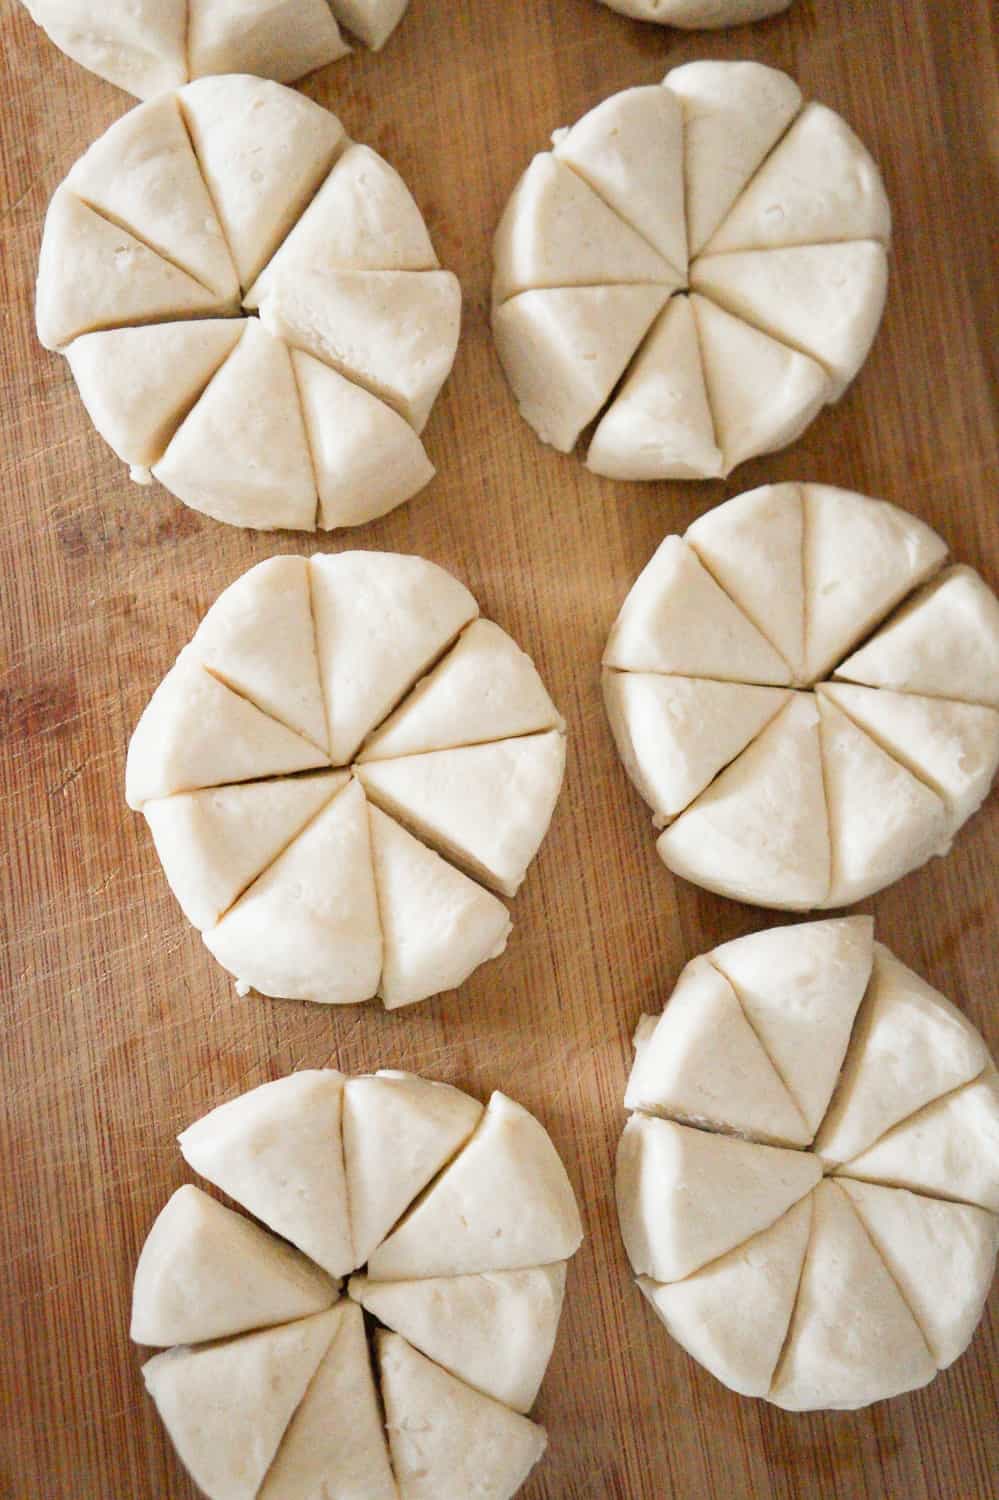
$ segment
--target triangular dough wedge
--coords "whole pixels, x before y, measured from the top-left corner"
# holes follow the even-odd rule
[[[716,444],[713,421],[708,403],[694,314],[687,296],[672,297],[635,360],[617,396],[596,429],[586,459],[589,469],[606,477],[634,480],[682,479],[716,477],[722,474],[722,455]]]
[[[788,690],[653,673],[620,672],[604,669],[603,676],[604,701],[617,748],[630,779],[654,812],[654,823],[659,828],[683,811],[725,765],[734,760],[774,717],[790,696]]]
[[[907,1188],[945,1199],[963,1201],[999,1213],[999,1074],[990,1062],[979,1078],[930,1103],[887,1133],[881,1139],[841,1168],[843,1175]]]
[[[301,1071],[260,1086],[221,1105],[183,1131],[178,1139],[182,1154],[189,1165],[334,1276],[346,1275],[354,1267],[341,1136],[342,1101],[345,1078],[334,1069]]]
[[[260,314],[265,326],[295,347],[315,356],[386,401],[420,433],[424,429],[433,405],[453,365],[460,331],[461,289],[456,277],[448,271],[328,271],[275,277],[261,303]]]
[[[256,308],[278,277],[293,277],[300,272],[329,269],[420,271],[440,269],[421,212],[400,175],[370,147],[352,142],[339,158],[321,188],[243,301],[246,308]]]
[[[671,265],[567,164],[548,152],[535,155],[510,197],[496,231],[493,246],[493,304],[498,305],[518,293],[533,289],[630,283],[653,283],[674,289],[683,284],[682,273]]]
[[[522,416],[544,441],[562,453],[571,451],[584,427],[598,415],[669,294],[667,288],[648,285],[625,286],[586,286],[523,291],[493,310],[492,325],[497,352]]]
[[[337,1286],[304,1256],[190,1184],[177,1189],[156,1219],[144,1243],[135,1272],[130,1337],[139,1344],[163,1347],[209,1341],[297,1319],[330,1308],[337,1298]]]
[[[801,1200],[771,1226],[684,1279],[664,1286],[642,1276],[637,1284],[673,1338],[725,1385],[745,1396],[767,1396],[789,1326],[810,1231],[811,1195]]]
[[[386,42],[406,11],[409,0],[331,0],[331,6],[340,23],[372,50],[378,51]]]
[[[754,62],[697,61],[675,68],[667,74],[663,85],[680,99],[684,112],[687,227],[690,255],[698,254],[801,107],[801,92],[791,78],[781,72]]]
[[[625,1107],[778,1145],[807,1146],[812,1134],[744,1014],[734,990],[725,976],[703,956],[688,962],[654,1030],[637,1053],[625,1094]]]
[[[384,948],[379,994],[387,1009],[398,1008],[459,987],[483,962],[499,956],[505,948],[512,924],[505,905],[423,844],[376,807],[369,808],[375,878]]]
[[[999,712],[979,705],[841,683],[825,683],[817,689],[821,698],[830,700],[902,764],[944,798],[950,812],[949,829],[954,833],[984,802],[999,766]]]
[[[699,256],[691,270],[691,286],[730,312],[819,362],[833,378],[830,400],[838,399],[858,372],[866,358],[882,318],[887,292],[887,257],[883,246],[874,241],[860,240],[823,245],[807,245],[778,249]]]
[[[939,1368],[947,1368],[966,1349],[982,1315],[994,1273],[999,1233],[999,1219],[993,1214],[971,1205],[942,1202],[905,1191],[838,1178],[918,1323]]]
[[[989,1061],[982,1038],[954,1005],[891,954],[881,943],[875,943],[872,979],[858,1017],[839,1083],[814,1147],[828,1165],[850,1161],[899,1123],[933,1100],[978,1076]]]
[[[373,1075],[352,1078],[347,1082],[344,1098],[343,1138],[356,1264],[364,1264],[418,1195],[470,1139],[485,1111],[479,1102],[455,1088],[398,1071],[383,1070]]]
[[[139,811],[147,801],[201,788],[283,775],[328,765],[325,754],[230,690],[196,662],[187,660],[178,662],[163,679],[147,705],[130,741],[126,766],[126,798],[129,806]]]
[[[182,112],[243,288],[248,289],[293,226],[330,169],[345,140],[343,127],[335,116],[300,93],[266,79],[240,74],[202,78],[186,86],[179,94]]]
[[[683,163],[683,112],[677,97],[655,84],[622,90],[603,101],[566,131],[556,133],[554,156],[572,167],[624,221],[637,230],[682,279],[687,269]]]
[[[399,414],[379,398],[310,355],[296,349],[292,351],[292,363],[301,400],[319,494],[318,526],[325,530],[358,525],[380,517],[413,496],[434,478],[435,470],[419,437]]]
[[[556,730],[547,733],[357,765],[356,772],[374,802],[476,877],[506,896],[515,896],[547,832],[562,785],[566,751],[565,736]]]
[[[409,1212],[396,1229],[369,1257],[368,1274],[373,1281],[391,1281],[522,1269],[564,1261],[576,1253],[583,1235],[577,1203],[566,1170],[546,1130],[523,1107],[496,1091],[472,1138]]]
[[[191,78],[220,74],[253,74],[289,84],[350,52],[325,0],[244,0],[235,12],[230,0],[190,0],[187,46]]]
[[[703,567],[695,552],[681,537],[667,536],[633,586],[612,629],[603,658],[604,666],[630,671],[645,671],[780,686],[789,684],[790,674],[787,664]]]
[[[822,1182],[813,1196],[813,1224],[788,1340],[768,1399],[786,1410],[852,1409],[926,1385],[937,1371],[926,1342],[892,1278],[842,1189],[833,1182]]]
[[[530,658],[497,624],[479,617],[466,628],[451,651],[421,680],[391,717],[367,739],[358,760],[364,762],[566,728]]]
[[[397,1335],[380,1331],[375,1339],[392,1458],[401,1500],[465,1500],[472,1494],[479,1500],[511,1500],[546,1449],[545,1430],[496,1401],[477,1392],[418,1353]]]
[[[933,856],[945,853],[950,845],[950,818],[944,800],[884,750],[825,696],[819,696],[821,739],[832,853],[832,880],[826,904],[832,907],[849,905],[895,881]]]
[[[775,1223],[794,1204],[807,1195],[821,1177],[821,1164],[809,1153],[765,1145],[704,1131],[637,1113],[629,1119],[618,1148],[616,1176],[617,1205],[623,1240],[635,1274],[661,1282],[677,1282]]]
[[[788,662],[797,682],[804,681],[804,582],[803,569],[804,519],[800,486],[792,482],[763,486],[740,495],[704,513],[688,529],[685,536],[711,574]]]
[[[227,244],[193,150],[175,93],[156,98],[130,111],[94,143],[69,172],[65,185],[104,218],[123,227],[169,262],[184,271],[235,312],[239,302],[239,283]]]
[[[202,939],[211,952],[236,979],[266,995],[329,1004],[356,1004],[374,997],[378,987],[382,960],[382,941],[372,863],[366,802],[359,783],[353,781],[335,797]]]
[[[311,608],[311,588],[307,558],[284,556],[269,559],[245,572],[218,597],[205,616],[182,656],[197,659],[232,689],[321,748],[326,749],[326,726]]]
[[[403,1336],[414,1347],[473,1388],[524,1414],[532,1407],[553,1352],[564,1295],[567,1265],[563,1262],[555,1265],[508,1272],[397,1282],[372,1282],[362,1275],[351,1278],[349,1294],[382,1324]]]
[[[172,1349],[149,1360],[142,1368],[144,1380],[180,1458],[198,1487],[212,1500],[254,1500],[290,1420],[302,1400],[340,1321],[341,1309],[335,1308],[308,1318],[206,1347]]]
[[[758,171],[705,248],[706,254],[853,240],[873,240],[887,246],[891,232],[891,211],[878,167],[864,145],[839,115],[820,103],[807,103],[789,130]]]
[[[831,486],[808,483],[802,486],[805,510],[806,674],[810,682],[821,678],[911,591],[938,569],[946,556],[946,543],[922,521],[894,505]]]
[[[82,400],[98,432],[120,458],[132,468],[132,478],[141,483],[150,482],[150,469],[163,455],[176,430],[241,337],[244,325],[237,319],[210,320],[157,324],[85,334],[74,341],[65,352]]]
[[[163,457],[153,467],[154,476],[184,503],[216,519],[254,529],[314,530],[317,506],[316,485],[289,352],[281,340],[271,337],[256,319],[246,320],[238,346],[224,363],[173,438]]]
[[[345,1302],[339,1309],[339,1321],[334,1337],[289,1427],[258,1495],[259,1500],[398,1500],[360,1307]]]
[[[965,565],[948,569],[914,597],[865,645],[838,668],[836,676],[873,686],[954,699],[999,708],[999,600],[978,574]]]
[[[38,338],[45,348],[61,350],[80,334],[136,323],[149,323],[226,313],[227,304],[182,270],[83,203],[63,184],[55,191],[46,216],[37,278],[36,317]]]
[[[656,849],[673,872],[730,898],[792,910],[806,910],[825,903],[830,885],[830,845],[819,737],[819,716],[811,695],[796,695],[756,739],[659,838]]]
[[[727,474],[745,460],[786,447],[799,437],[834,393],[829,377],[820,364],[727,312],[710,299],[694,294],[690,300],[696,319],[709,402],[714,416],[716,440],[723,454],[723,473]]]
[[[848,1045],[857,1012],[867,988],[873,965],[873,920],[866,915],[769,929],[734,940],[713,950],[709,957],[733,985],[748,1020],[808,1123],[811,1136],[816,1133],[826,1112]]]
[[[166,878],[187,919],[201,932],[214,926],[248,886],[273,862],[330,799],[348,783],[347,772],[327,772],[312,776],[266,780],[183,793],[146,802],[143,807]]]
[[[187,26],[187,0],[134,0],[127,6],[102,6],[96,11],[92,0],[24,0],[33,18],[67,55],[101,77],[140,98],[150,97],[181,85],[187,80],[185,41]]]
[[[356,551],[314,556],[310,561],[312,594],[322,685],[329,716],[331,753],[335,764],[345,764],[353,757],[369,732],[378,725],[479,611],[475,599],[461,583],[438,566],[419,557],[374,552]]]

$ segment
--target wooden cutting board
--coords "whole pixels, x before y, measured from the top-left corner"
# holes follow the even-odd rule
[[[296,1067],[409,1067],[484,1095],[500,1086],[548,1124],[580,1194],[589,1236],[574,1266],[559,1344],[538,1408],[552,1447],[523,1500],[759,1500],[762,1496],[858,1500],[986,1500],[999,1492],[997,1298],[968,1355],[925,1392],[856,1414],[793,1417],[728,1393],[669,1340],[631,1284],[612,1209],[611,1174],[633,1027],[642,1009],[658,1009],[687,958],[772,919],[674,880],[656,859],[648,816],[617,763],[599,701],[601,645],[625,592],[661,537],[727,496],[779,477],[829,481],[899,501],[942,530],[957,554],[999,585],[995,214],[997,123],[994,10],[986,0],[798,0],[785,18],[714,36],[691,36],[627,21],[589,0],[418,0],[381,57],[360,53],[304,85],[400,169],[427,214],[443,262],[461,275],[466,301],[462,350],[427,434],[440,477],[416,502],[357,534],[310,539],[239,532],[195,515],[159,489],[139,490],[90,428],[64,362],[40,350],[33,336],[32,283],[45,204],[71,162],[130,102],[47,45],[15,0],[0,0],[3,106],[0,115],[0,425],[2,600],[3,1217],[0,1316],[0,1493],[9,1500],[188,1500],[193,1494],[144,1395],[127,1333],[131,1271],[147,1225],[186,1173],[172,1137],[217,1102]],[[510,951],[455,994],[395,1015],[240,998],[175,908],[145,829],[121,798],[126,740],[148,696],[212,598],[253,562],[310,547],[414,550],[450,568],[537,659],[571,727],[569,776],[550,836],[519,899]],[[787,453],[745,466],[726,484],[631,486],[603,482],[540,444],[515,412],[490,345],[487,322],[490,234],[515,177],[552,131],[620,87],[659,80],[669,65],[707,55],[754,58],[791,70],[806,92],[842,111],[883,164],[898,226],[887,317],[871,358],[852,391]],[[998,800],[994,797],[950,855],[871,901],[880,937],[963,1006],[999,1055]]]

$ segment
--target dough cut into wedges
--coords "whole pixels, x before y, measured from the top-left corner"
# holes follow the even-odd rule
[[[694,290],[776,339],[812,357],[829,372],[833,385],[827,400],[837,400],[856,375],[867,356],[881,320],[887,293],[887,258],[883,246],[873,241],[848,242],[700,256],[692,267],[691,284]]]
[[[923,1335],[845,1193],[834,1182],[822,1182],[813,1196],[813,1225],[787,1344],[768,1399],[786,1410],[852,1409],[926,1385],[937,1371]]]
[[[748,1020],[804,1116],[813,1137],[823,1120],[845,1056],[857,1012],[869,983],[873,962],[873,921],[866,915],[768,929],[724,944],[709,954],[711,961],[732,984]]]
[[[221,1343],[195,1348],[178,1347],[156,1356],[143,1366],[142,1375],[178,1454],[197,1485],[212,1500],[254,1500],[290,1420],[302,1400],[340,1321],[339,1307],[302,1320]]]
[[[473,1388],[524,1414],[532,1407],[553,1352],[564,1295],[567,1265],[563,1263],[524,1270],[395,1282],[372,1282],[362,1275],[351,1278],[349,1294],[382,1324],[403,1336],[415,1348]]]
[[[241,337],[244,323],[237,319],[204,320],[155,324],[85,334],[74,340],[65,352],[83,402],[98,432],[120,459],[131,467],[135,481],[149,483],[151,466],[161,458],[179,426]]]
[[[705,247],[705,254],[867,239],[887,246],[891,233],[891,213],[880,172],[868,150],[840,116],[820,103],[808,103],[747,187]]]
[[[266,79],[238,74],[200,78],[179,91],[182,112],[243,288],[249,289],[262,269],[295,224],[332,165],[346,138],[338,118],[300,93]]]
[[[339,1320],[332,1340],[294,1416],[258,1495],[259,1500],[399,1500],[390,1464],[387,1444],[360,1307],[346,1301],[338,1307]]]
[[[186,791],[292,773],[328,765],[324,753],[235,693],[199,664],[187,658],[177,663],[163,679],[146,707],[129,745],[126,767],[126,799],[130,807],[140,811],[147,801]]]
[[[787,664],[703,567],[694,550],[678,536],[666,537],[631,590],[611,632],[603,659],[605,666],[630,671],[643,671],[781,686],[789,684],[790,674]]]
[[[261,302],[260,313],[264,325],[293,346],[317,357],[394,407],[418,433],[422,432],[437,396],[453,365],[460,331],[461,293],[457,278],[447,270],[426,272],[329,270],[276,277]]]
[[[673,267],[566,163],[549,153],[536,154],[512,193],[496,231],[493,248],[493,303],[497,306],[518,293],[531,289],[632,283],[659,284],[672,289],[682,285],[682,273]]]
[[[468,745],[566,727],[530,658],[497,624],[479,617],[466,628],[450,652],[415,687],[397,711],[366,740],[358,760],[364,762]]]
[[[421,212],[401,177],[384,159],[366,145],[350,143],[338,159],[322,187],[244,299],[244,306],[255,309],[279,277],[294,278],[299,272],[337,268],[347,269],[416,271],[440,269]]]
[[[921,520],[891,504],[831,486],[808,483],[802,486],[805,510],[806,676],[811,682],[825,676],[841,658],[909,593],[939,568],[947,553],[946,543]]]
[[[881,1138],[888,1130],[937,1098],[978,1077],[989,1058],[983,1040],[955,1006],[891,954],[881,943],[875,944],[872,980],[859,1013],[838,1086],[814,1147],[827,1165],[848,1162]]]
[[[187,27],[187,0],[134,0],[127,6],[95,8],[93,0],[24,0],[29,13],[62,51],[85,67],[115,85],[143,99],[183,85],[188,76],[185,43]]]
[[[503,953],[513,924],[503,903],[430,849],[376,807],[369,810],[376,887],[384,947],[379,994],[387,1009],[398,1008],[459,987],[480,964]]]
[[[684,113],[687,229],[690,255],[698,255],[759,167],[801,108],[802,96],[796,84],[784,73],[754,62],[696,61],[673,69],[667,74],[663,85],[680,100]]]
[[[289,351],[282,341],[272,337],[255,318],[245,321],[241,339],[173,438],[163,457],[153,467],[153,473],[179,500],[217,519],[254,529],[314,529],[317,506],[316,485]]]
[[[684,1279],[664,1286],[642,1276],[637,1283],[670,1334],[701,1364],[730,1388],[745,1396],[766,1397],[789,1326],[810,1231],[811,1196],[803,1198],[771,1226]]]
[[[90,147],[67,175],[66,186],[105,219],[122,226],[172,264],[188,274],[234,311],[238,308],[240,290],[235,267],[182,118],[176,93],[158,97],[129,111]]]
[[[319,492],[318,527],[326,529],[358,525],[379,517],[419,492],[434,476],[435,470],[421,441],[407,422],[388,404],[313,357],[295,348],[291,353]]]
[[[398,1335],[379,1331],[375,1340],[393,1465],[401,1500],[466,1500],[473,1494],[477,1500],[511,1500],[544,1452],[547,1440],[544,1429],[458,1380],[414,1350]]]
[[[414,556],[356,551],[334,555],[315,555],[310,561],[312,596],[322,687],[330,718],[330,748],[334,763],[347,764],[370,733],[478,613],[477,601],[463,585],[435,564]]]
[[[39,262],[36,307],[37,336],[45,348],[61,351],[80,334],[136,323],[149,323],[219,315],[229,311],[228,303],[143,243],[87,206],[64,183],[55,191],[46,216]]]
[[[946,853],[950,842],[950,819],[943,799],[913,775],[825,697],[819,695],[822,752],[832,853],[832,878],[827,905],[847,906],[886,886],[927,861],[932,855]]]
[[[368,1274],[372,1281],[392,1281],[523,1269],[565,1261],[573,1255],[582,1239],[582,1228],[575,1197],[564,1167],[547,1132],[523,1107],[496,1091],[472,1138],[389,1236],[369,1257]]]
[[[714,425],[709,406],[694,316],[688,297],[672,296],[633,363],[618,394],[600,422],[590,444],[586,462],[591,471],[612,478],[643,480],[719,477],[723,470],[722,456],[715,439]]]
[[[604,701],[617,748],[630,779],[654,812],[654,825],[661,827],[684,810],[725,765],[734,760],[774,717],[790,696],[788,690],[653,673],[622,672],[603,670]]]
[[[966,1349],[981,1317],[994,1274],[999,1228],[999,1218],[971,1205],[943,1202],[906,1191],[843,1179],[838,1179],[919,1324],[939,1369],[948,1367]]]
[[[331,6],[340,23],[372,50],[377,51],[384,45],[404,14],[409,0],[331,0]]]
[[[213,928],[202,933],[205,944],[222,965],[240,981],[266,995],[331,1004],[356,1004],[372,998],[378,989],[382,963],[382,942],[371,854],[367,807],[361,786],[353,780],[318,815]]]
[[[625,1094],[625,1108],[737,1135],[744,1135],[779,1145],[807,1146],[812,1134],[745,1016],[735,992],[726,977],[703,956],[687,964],[655,1028],[638,1051]]]
[[[821,1166],[810,1153],[769,1146],[704,1131],[637,1113],[628,1122],[618,1147],[616,1192],[622,1236],[634,1271],[659,1282],[677,1282],[775,1223],[821,1179]]]
[[[954,832],[975,812],[987,796],[999,766],[999,714],[993,709],[973,704],[836,682],[822,684],[818,690],[820,698],[832,702],[911,772],[942,796],[949,809],[949,831]]]
[[[683,148],[683,110],[675,95],[655,84],[627,89],[611,96],[586,114],[570,129],[555,133],[554,157],[572,167],[620,218],[631,225],[660,254],[681,280],[687,273],[687,251],[684,206]]]
[[[514,296],[493,310],[492,325],[498,355],[524,418],[543,440],[562,453],[571,451],[584,427],[596,417],[668,296],[668,288],[648,285],[574,287],[528,290]]]
[[[999,708],[999,600],[978,574],[964,565],[947,569],[903,607],[877,634],[837,669],[836,676],[872,686],[953,699]]]
[[[796,695],[756,739],[659,838],[656,849],[670,870],[724,896],[785,909],[804,910],[824,904],[830,889],[830,845],[819,736],[819,716],[811,695]]]
[[[748,458],[779,450],[796,440],[833,395],[831,380],[821,364],[727,312],[710,299],[694,294],[690,299],[695,316],[704,368],[706,388],[715,423],[716,440],[722,452],[724,475]],[[768,392],[768,401],[760,403],[760,391]]]
[[[305,557],[284,556],[268,559],[249,570],[222,592],[205,616],[181,657],[196,659],[241,696],[325,750],[327,734],[311,611],[309,569]]]
[[[455,1088],[397,1071],[383,1070],[377,1074],[349,1079],[344,1093],[343,1139],[356,1265],[364,1264],[421,1192],[469,1140],[484,1114],[483,1105]]]
[[[144,1243],[135,1273],[130,1336],[136,1343],[155,1346],[200,1343],[298,1319],[331,1307],[337,1299],[337,1286],[302,1255],[190,1184],[177,1189],[157,1218]]]
[[[267,1083],[217,1107],[178,1136],[181,1152],[190,1166],[337,1278],[354,1269],[341,1138],[341,1119],[344,1076],[334,1070],[307,1070]]]
[[[357,765],[354,769],[373,801],[474,876],[508,897],[516,894],[547,831],[562,784],[566,756],[565,736],[556,730],[545,733]]]
[[[935,1100],[888,1132],[882,1138],[840,1169],[849,1178],[871,1179],[947,1199],[962,1201],[999,1213],[999,1074],[990,1063],[977,1079]]]
[[[190,76],[195,78],[219,74],[257,74],[284,83],[292,83],[321,67],[346,55],[350,51],[325,0],[243,0],[235,11],[230,0],[190,0],[187,46]]]
[[[187,919],[201,932],[211,928],[270,863],[277,858],[328,801],[346,786],[349,773],[336,771],[303,777],[267,780],[200,790],[145,802],[143,807],[166,878]]]

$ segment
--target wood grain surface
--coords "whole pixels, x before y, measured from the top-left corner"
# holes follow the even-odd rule
[[[640,1011],[659,1006],[688,957],[773,919],[673,880],[656,858],[648,815],[619,768],[599,701],[598,662],[608,628],[631,582],[661,537],[727,496],[779,477],[832,481],[907,505],[943,532],[957,554],[999,585],[995,223],[999,119],[991,0],[797,0],[788,15],[750,28],[702,37],[640,25],[584,0],[418,0],[381,57],[360,53],[303,86],[401,170],[427,215],[443,262],[460,274],[466,299],[463,345],[427,435],[440,476],[416,502],[360,532],[320,538],[319,548],[373,547],[418,552],[452,569],[535,657],[570,725],[570,770],[551,833],[516,905],[510,950],[457,993],[397,1014],[239,998],[172,901],[144,824],[123,805],[126,740],[148,696],[214,596],[247,567],[276,552],[311,550],[312,539],[230,530],[184,508],[161,489],[139,490],[89,426],[64,362],[36,346],[31,299],[41,224],[49,196],[80,151],[128,107],[127,97],[67,61],[38,34],[16,0],[0,0],[0,419],[2,638],[3,1157],[0,1322],[0,1494],[7,1500],[187,1500],[194,1495],[143,1392],[127,1330],[132,1266],[146,1229],[168,1194],[187,1177],[173,1135],[219,1101],[296,1067],[407,1067],[485,1095],[502,1086],[549,1126],[579,1193],[589,1236],[573,1268],[560,1340],[536,1413],[551,1431],[550,1455],[522,1492],[525,1500],[786,1500],[985,1500],[999,1493],[997,1297],[968,1355],[924,1392],[855,1414],[794,1416],[730,1394],[667,1338],[632,1285],[615,1225],[610,1181],[632,1030]],[[860,379],[789,452],[744,466],[726,483],[615,486],[540,445],[515,411],[488,340],[489,236],[515,177],[551,132],[618,88],[659,80],[668,66],[700,56],[751,57],[790,70],[809,94],[842,111],[882,162],[897,222],[885,325]],[[871,901],[879,936],[962,1006],[999,1054],[998,802],[995,796],[949,855]]]

